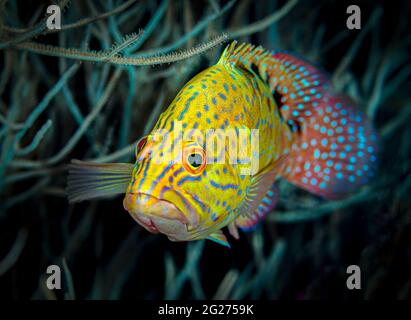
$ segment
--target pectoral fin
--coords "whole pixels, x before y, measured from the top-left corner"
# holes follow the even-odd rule
[[[236,223],[236,221],[232,222],[228,225],[228,227],[229,233],[237,240],[239,240],[239,234],[238,229]]]
[[[248,189],[248,191],[238,210],[240,216],[252,218],[255,212],[270,188],[272,186],[276,176],[277,175],[272,164],[264,169],[252,178],[251,184]]]
[[[221,230],[218,230],[207,237],[207,239],[211,240],[226,247],[230,248],[230,246],[228,242],[226,237]]]
[[[68,183],[66,191],[68,196],[69,202],[77,202],[96,198],[107,197],[121,193],[125,193],[132,177],[133,168],[133,164],[122,163],[104,164],[95,163],[76,160],[72,160],[69,169]]]
[[[251,216],[246,216],[242,215],[238,216],[235,221],[235,225],[244,231],[250,231],[254,229],[259,222],[265,218],[267,214],[271,212],[274,208],[278,198],[278,190],[277,185],[273,184],[261,201],[257,208]]]

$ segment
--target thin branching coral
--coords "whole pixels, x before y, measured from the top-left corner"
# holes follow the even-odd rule
[[[130,35],[125,38],[123,42],[117,45],[107,52],[101,52],[62,48],[30,42],[22,43],[15,45],[17,48],[27,50],[31,52],[46,55],[64,58],[68,58],[81,61],[102,62],[125,66],[146,66],[170,63],[190,58],[216,46],[224,42],[228,37],[224,32],[223,34],[198,45],[198,46],[177,52],[173,52],[162,55],[141,58],[137,57],[129,57],[119,56],[118,52],[131,45],[132,42],[138,39],[137,35]]]

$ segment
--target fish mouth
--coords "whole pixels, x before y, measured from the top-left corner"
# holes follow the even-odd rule
[[[160,233],[160,231],[153,220],[151,218],[147,218],[139,215],[137,214],[131,214],[132,216],[136,221],[138,223],[150,232],[155,234]]]
[[[143,193],[127,193],[123,201],[123,206],[130,214],[136,222],[142,226],[148,231],[152,233],[162,233],[168,236],[170,240],[177,241],[184,240],[188,237],[189,231],[193,225],[198,225],[198,219],[192,219],[196,215],[190,214],[186,215],[173,203],[165,199],[160,199],[152,195]]]

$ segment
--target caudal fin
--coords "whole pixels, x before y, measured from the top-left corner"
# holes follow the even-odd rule
[[[313,193],[332,199],[340,198],[356,190],[361,186],[367,183],[375,174],[377,161],[378,143],[377,134],[364,113],[358,110],[356,106],[345,97],[326,94],[316,108],[312,108],[312,115],[302,122],[300,131],[295,133],[296,138],[291,148],[288,162],[284,168],[283,176],[289,181]]]
[[[357,190],[374,176],[377,168],[378,136],[367,116],[351,101],[346,97],[335,93],[327,75],[318,68],[303,60],[285,52],[278,52],[265,57],[265,65],[258,61],[260,71],[265,72],[271,88],[277,98],[281,114],[292,132],[293,142],[288,151],[288,158],[283,167],[283,177],[292,183],[318,195],[331,199],[341,198]]]

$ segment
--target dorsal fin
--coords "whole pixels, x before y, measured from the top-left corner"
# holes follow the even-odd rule
[[[265,74],[260,71],[260,64],[255,63],[258,61],[263,61],[269,57],[269,52],[262,47],[261,46],[257,47],[248,43],[244,43],[237,46],[237,41],[232,41],[225,49],[218,62],[218,64],[223,64],[245,68],[254,73],[256,72],[253,70],[252,65],[253,64],[257,66],[264,81],[268,78],[262,76]]]
[[[254,74],[258,71],[258,76],[268,85],[273,94],[275,93],[280,97],[279,106],[282,117],[287,121],[291,128],[298,127],[298,125],[303,123],[305,119],[310,117],[312,113],[312,109],[317,107],[326,92],[331,90],[331,85],[326,73],[303,59],[295,56],[285,51],[279,51],[271,52],[260,46],[256,47],[250,44],[243,44],[237,45],[237,41],[233,41],[224,51],[219,61],[221,63],[246,69],[250,72]]]

